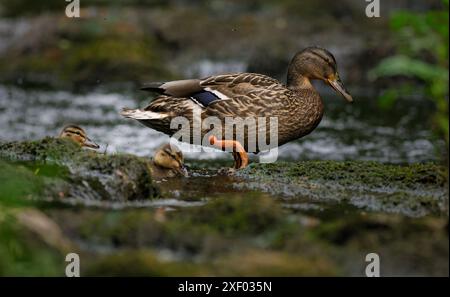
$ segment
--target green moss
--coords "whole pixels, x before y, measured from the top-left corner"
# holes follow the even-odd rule
[[[253,164],[244,170],[238,172],[237,176],[246,180],[240,184],[243,188],[262,190],[276,195],[302,198],[324,203],[336,202],[350,204],[368,210],[400,213],[410,216],[421,216],[431,213],[446,213],[448,203],[448,193],[446,189],[447,178],[446,169],[442,166],[433,163],[400,165],[393,165],[374,162],[356,161],[306,161],[294,163],[281,162],[269,164]]]
[[[25,199],[27,199],[34,195],[43,193],[43,188],[44,184],[42,179],[40,179],[32,172],[23,166],[15,166],[1,160],[0,161],[0,183],[1,187],[0,196],[0,206],[4,205],[11,206],[17,206],[31,203]]]
[[[281,162],[269,164],[255,164],[245,171],[242,175],[248,174],[258,176],[281,176],[292,179],[299,178],[304,178],[309,180],[322,181],[335,181],[345,185],[349,185],[357,183],[362,183],[371,186],[389,186],[398,185],[406,188],[414,186],[418,184],[440,186],[444,186],[446,179],[446,172],[444,167],[433,163],[427,163],[423,164],[417,163],[403,166],[401,165],[392,165],[375,162],[355,161],[347,161],[343,162],[333,161],[306,161],[294,163]]]
[[[37,141],[14,142],[0,144],[0,158],[7,159],[11,161],[19,161],[33,170],[37,175],[41,174],[50,176],[46,182],[48,193],[53,191],[54,196],[59,196],[79,198],[79,197],[96,199],[124,201],[157,197],[159,193],[158,189],[153,185],[147,159],[125,154],[119,154],[107,155],[83,149],[72,141],[47,137]],[[59,168],[50,174],[48,167]],[[55,179],[64,181],[55,184]],[[40,168],[45,168],[41,173]]]
[[[12,160],[35,161],[40,161],[44,162],[49,161],[54,161],[58,163],[63,163],[72,157],[76,154],[81,152],[82,150],[80,146],[74,142],[66,139],[62,139],[47,137],[43,139],[35,141],[13,142],[4,143],[0,144],[0,156],[3,158],[8,158]]]

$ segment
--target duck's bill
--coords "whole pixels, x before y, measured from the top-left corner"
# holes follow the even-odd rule
[[[187,177],[189,176],[187,168],[183,165],[182,167],[178,169],[178,171],[182,176]]]
[[[345,88],[342,82],[339,78],[337,78],[333,80],[329,79],[328,82],[332,88],[336,90],[338,92],[349,102],[353,102],[353,98],[352,97]]]
[[[86,138],[86,140],[83,144],[84,147],[86,147],[94,149],[98,149],[100,146],[89,138]]]

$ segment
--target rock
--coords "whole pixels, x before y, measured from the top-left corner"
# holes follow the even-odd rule
[[[13,142],[0,144],[0,158],[15,162],[20,162],[31,168],[37,176],[41,175],[44,185],[44,194],[40,197],[55,199],[62,199],[76,203],[81,200],[85,203],[92,201],[125,201],[154,198],[159,195],[158,189],[153,185],[148,160],[127,154],[119,154],[107,155],[83,149],[71,141],[47,137],[37,141]]]
[[[445,167],[431,163],[424,164],[396,165],[383,164],[375,162],[355,161],[338,162],[334,161],[306,161],[294,163],[280,162],[270,164],[253,164],[244,170],[238,172],[237,176],[245,179],[237,187],[260,190],[287,197],[304,197],[320,203],[345,202],[365,210],[399,213],[409,216],[416,217],[423,216],[431,213],[442,214],[448,212],[448,193],[446,189],[447,175]]]

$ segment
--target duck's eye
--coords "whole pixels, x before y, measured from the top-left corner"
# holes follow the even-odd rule
[[[82,132],[76,131],[75,134],[83,138],[85,138],[85,136]]]
[[[173,152],[168,150],[164,150],[165,155],[166,154],[171,158],[175,160],[177,160],[176,156]]]
[[[69,130],[65,132],[68,134],[73,134],[78,135],[82,137],[85,137],[78,131]]]

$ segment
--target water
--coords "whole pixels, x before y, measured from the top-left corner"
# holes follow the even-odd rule
[[[318,128],[309,135],[301,139],[282,146],[279,151],[279,159],[305,160],[312,159],[345,160],[370,160],[393,163],[407,163],[437,160],[436,149],[440,144],[433,139],[429,123],[433,108],[426,100],[417,99],[399,100],[392,110],[385,111],[378,108],[375,99],[358,96],[354,104],[349,105],[341,97],[336,97],[331,93],[322,93],[325,103],[325,115]],[[143,93],[120,93],[96,91],[86,94],[76,94],[65,91],[39,91],[25,90],[14,87],[0,86],[0,141],[26,140],[37,139],[47,136],[56,136],[66,123],[75,123],[84,127],[91,138],[101,145],[100,151],[130,153],[142,156],[150,156],[161,145],[169,140],[168,136],[147,128],[135,121],[121,117],[118,112],[124,107],[144,106],[151,97],[142,102],[133,98],[142,97]],[[186,152],[186,158],[193,159],[232,158],[227,154],[219,151],[202,153]],[[182,150],[188,146],[181,145]]]

